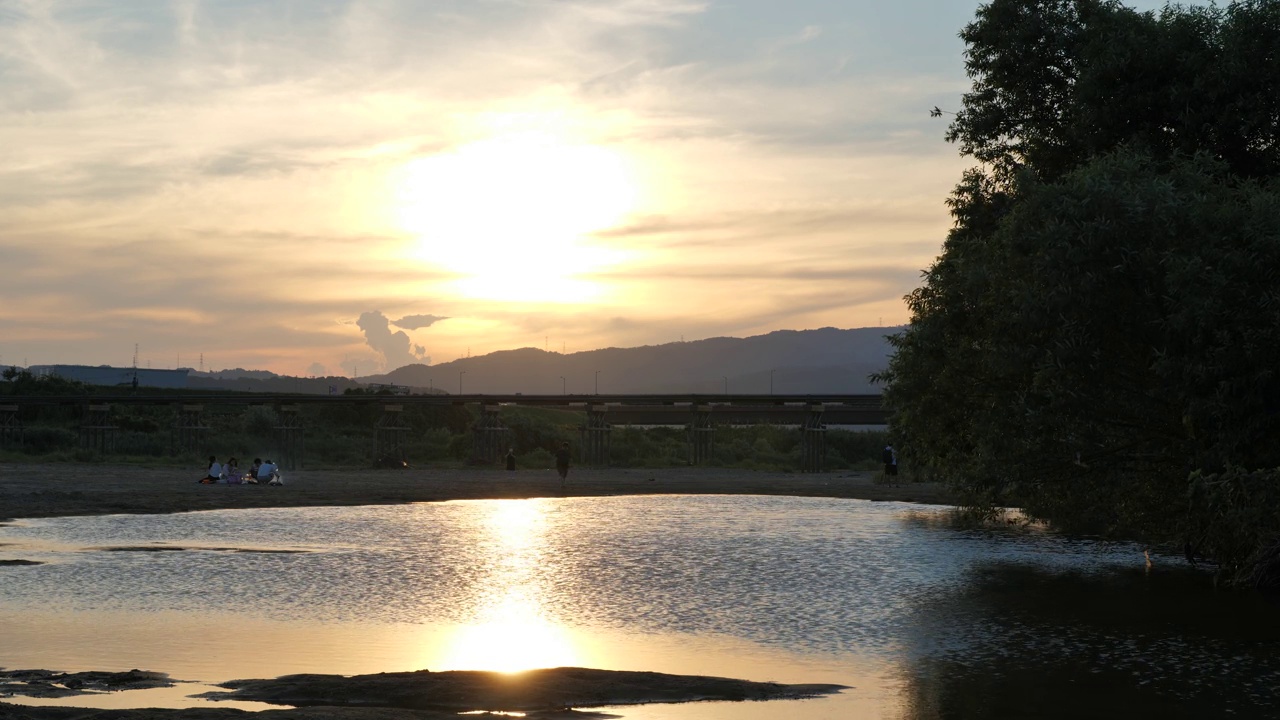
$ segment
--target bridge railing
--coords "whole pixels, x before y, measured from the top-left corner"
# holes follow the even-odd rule
[[[0,440],[9,446],[23,442],[23,409],[57,406],[88,408],[80,427],[82,442],[105,454],[111,451],[116,427],[109,419],[109,409],[133,406],[169,406],[175,408],[170,441],[171,453],[208,451],[202,446],[210,430],[203,415],[208,406],[273,406],[276,410],[272,434],[283,468],[303,468],[305,449],[302,407],[382,406],[383,413],[372,426],[374,463],[392,456],[404,460],[404,437],[411,429],[399,420],[405,406],[478,406],[481,420],[470,428],[475,441],[472,460],[490,464],[505,454],[511,433],[502,420],[502,408],[513,406],[556,408],[585,413],[586,421],[581,427],[579,458],[586,465],[603,466],[609,463],[611,428],[616,425],[650,425],[683,426],[688,430],[689,458],[694,465],[712,460],[716,426],[759,424],[799,426],[802,433],[801,471],[818,472],[824,468],[826,428],[831,425],[884,425],[888,415],[878,395],[711,395],[683,394],[549,395],[496,394],[450,395],[324,395],[222,393],[118,395],[108,393],[73,396],[0,396]]]

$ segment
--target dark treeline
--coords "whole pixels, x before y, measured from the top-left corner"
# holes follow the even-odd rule
[[[173,408],[165,405],[119,405],[111,409],[112,439],[110,453],[79,446],[80,407],[25,408],[22,444],[5,449],[11,458],[88,461],[108,460],[187,465],[200,469],[209,455],[247,459],[283,455],[275,445],[279,420],[273,407],[249,405],[253,397],[246,394],[246,406],[206,405],[201,422],[205,426],[198,450],[179,451],[175,446]],[[306,468],[371,467],[375,461],[375,428],[383,413],[380,403],[300,406]],[[403,434],[402,457],[412,465],[455,466],[474,462],[472,430],[479,411],[471,406],[407,404],[396,422],[406,429]],[[800,469],[801,433],[796,427],[760,425],[717,428],[711,465],[746,469],[792,471]],[[554,468],[554,450],[566,441],[578,448],[584,413],[542,408],[509,406],[501,414],[520,468]],[[674,467],[688,464],[689,450],[685,429],[677,427],[615,427],[610,434],[610,465],[618,467]],[[826,465],[830,470],[877,469],[885,432],[828,431]],[[5,395],[74,395],[88,397],[117,389],[93,387],[53,376],[39,377],[14,370],[0,386],[0,405]],[[139,387],[138,394],[163,395],[178,392]],[[378,394],[355,389],[345,395]]]
[[[1014,504],[1061,527],[1140,539],[1218,562],[1222,578],[1245,584],[1280,585],[1280,377],[1275,370],[1280,341],[1280,1],[1252,0],[1221,7],[1168,7],[1145,14],[1104,0],[994,0],[962,31],[971,86],[946,135],[979,164],[965,173],[949,201],[955,224],[922,287],[908,296],[912,324],[892,341],[897,351],[883,379],[905,457],[947,481],[976,509]]]

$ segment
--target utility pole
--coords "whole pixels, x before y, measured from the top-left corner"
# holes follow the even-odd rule
[[[458,385],[459,388],[458,393],[460,397],[462,395],[462,391],[463,385],[462,376],[468,372],[464,370],[459,372],[459,376]]]
[[[562,395],[567,395],[567,382],[565,376],[559,376],[562,381]]]
[[[594,394],[599,395],[598,388],[598,377],[601,370],[595,370],[595,390]]]
[[[770,374],[770,395],[774,395],[774,374],[776,371],[776,369],[771,369]]]
[[[722,376],[724,381],[724,394],[728,396],[728,381],[727,376]]]

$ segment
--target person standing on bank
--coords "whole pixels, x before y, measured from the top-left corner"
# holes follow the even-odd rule
[[[514,454],[514,449],[510,448],[506,457],[506,471],[516,471],[516,457]]]
[[[896,452],[891,443],[886,445],[882,453],[882,459],[884,466],[884,473],[887,478],[893,478],[897,476],[897,461]]]
[[[570,459],[570,450],[569,443],[566,441],[556,452],[556,465],[561,481],[562,490],[566,482],[569,469]]]

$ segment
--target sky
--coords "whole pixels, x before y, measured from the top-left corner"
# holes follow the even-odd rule
[[[283,0],[0,0],[0,364],[131,364],[137,351],[139,367],[250,368],[299,375],[361,375],[523,346],[568,352],[822,327],[892,326],[908,320],[904,299],[939,252],[950,223],[944,200],[969,162],[943,140],[947,121],[928,117],[930,107],[957,108],[968,85],[958,33],[979,5],[968,0]]]

